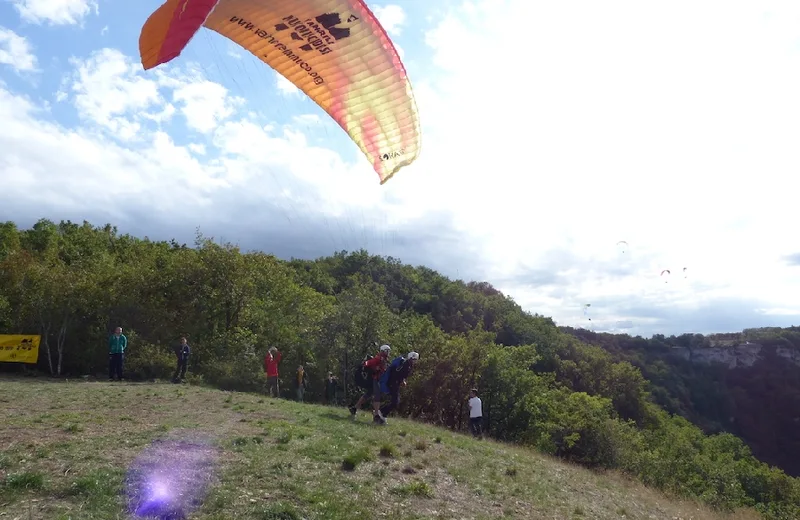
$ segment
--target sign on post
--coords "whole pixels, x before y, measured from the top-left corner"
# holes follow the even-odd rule
[[[40,335],[0,335],[0,362],[15,362],[36,364],[38,360],[39,348],[41,337]]]

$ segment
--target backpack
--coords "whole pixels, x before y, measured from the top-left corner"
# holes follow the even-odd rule
[[[368,389],[372,387],[372,376],[373,370],[364,366],[366,362],[375,357],[371,355],[367,355],[362,361],[358,367],[354,371],[354,377],[356,385],[361,388]]]
[[[381,380],[384,392],[388,392],[393,387],[397,387],[404,378],[400,374],[408,375],[406,368],[411,366],[406,364],[407,360],[403,356],[399,356],[394,359],[388,367]]]

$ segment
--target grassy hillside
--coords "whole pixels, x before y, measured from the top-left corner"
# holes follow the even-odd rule
[[[392,419],[386,427],[374,426],[365,413],[352,423],[345,409],[275,400],[257,394],[219,391],[193,386],[147,383],[118,383],[2,378],[0,386],[0,517],[27,519],[126,519],[121,491],[127,467],[139,452],[155,439],[171,438],[197,431],[209,436],[220,451],[214,481],[200,509],[189,517],[195,519],[394,519],[451,518],[676,519],[759,518],[754,512],[744,511],[725,517],[695,504],[671,499],[613,473],[595,473],[577,466],[567,465],[528,449],[487,440],[477,441],[465,435],[406,420]],[[357,466],[349,471],[342,467],[345,459]]]
[[[337,373],[345,399],[356,398],[352,370],[381,343],[391,344],[393,356],[415,350],[421,355],[397,414],[458,432],[467,429],[466,397],[470,387],[480,389],[489,438],[534,449],[586,467],[622,472],[653,488],[728,511],[751,506],[771,520],[800,519],[800,481],[757,459],[741,439],[729,433],[706,435],[687,419],[667,412],[717,409],[704,377],[687,379],[662,363],[647,371],[649,382],[635,358],[619,358],[600,346],[559,329],[550,318],[528,312],[486,282],[453,281],[432,270],[359,251],[311,260],[284,261],[264,252],[246,252],[199,235],[194,247],[118,234],[114,227],[42,220],[23,231],[10,222],[0,223],[0,334],[41,334],[37,370],[58,378],[104,375],[108,366],[108,335],[119,325],[128,337],[125,378],[142,381],[169,379],[176,363],[174,348],[182,335],[192,347],[189,381],[229,391],[252,392],[263,388],[263,359],[270,346],[281,350],[284,397],[292,394],[292,373],[303,363],[309,386],[305,401],[322,403],[327,372]],[[795,413],[764,406],[781,417],[760,427],[778,440],[791,438]],[[749,403],[753,393],[747,385],[735,403]],[[0,371],[23,371],[19,363],[0,363]],[[662,384],[682,400],[678,409]],[[767,387],[754,395],[777,396]]]

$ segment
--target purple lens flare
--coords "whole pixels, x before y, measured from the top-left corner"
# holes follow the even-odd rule
[[[207,489],[214,477],[214,467],[217,456],[217,450],[207,439],[206,438],[156,440],[149,446],[132,462],[126,478],[125,487],[129,512],[138,518],[157,518],[161,520],[180,520],[199,507]]]

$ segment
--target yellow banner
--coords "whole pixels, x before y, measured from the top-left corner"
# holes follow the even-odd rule
[[[0,362],[4,362],[37,363],[41,336],[39,335],[0,335]]]

